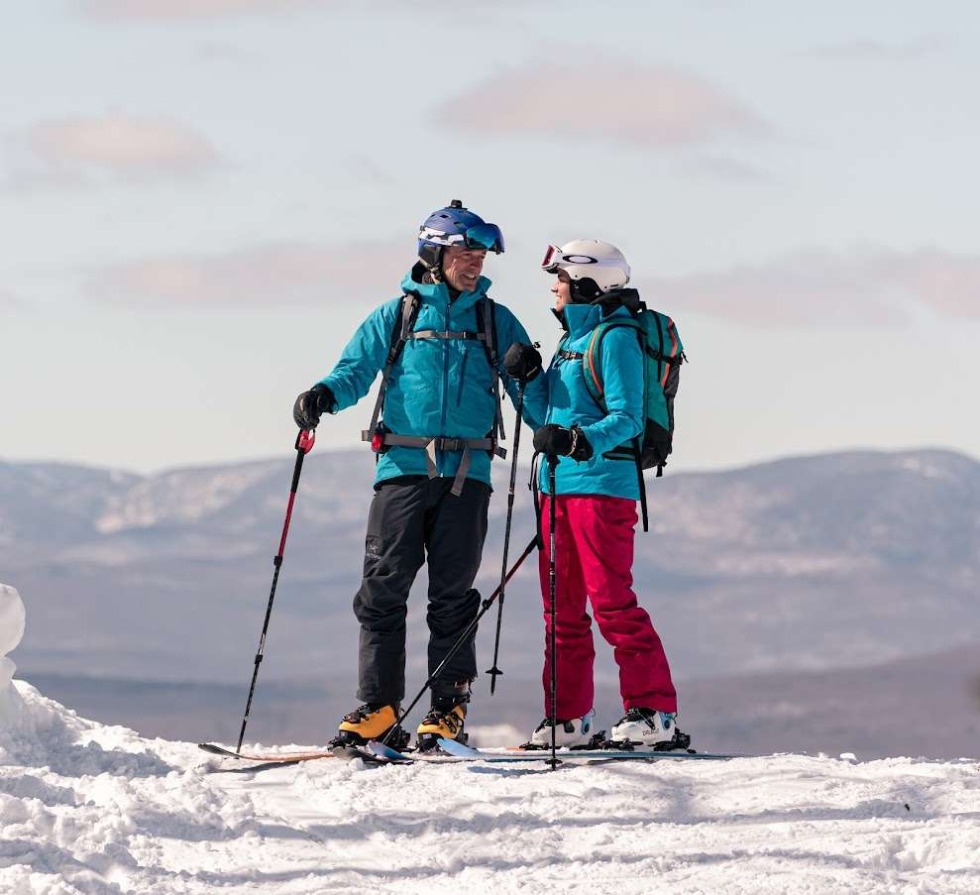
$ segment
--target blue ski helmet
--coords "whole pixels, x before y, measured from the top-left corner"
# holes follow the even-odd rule
[[[418,233],[418,253],[421,260],[430,268],[438,268],[444,247],[456,245],[470,249],[476,249],[504,253],[504,242],[502,233],[497,225],[485,222],[481,217],[463,206],[461,200],[455,198],[449,205],[430,214],[421,224]]]

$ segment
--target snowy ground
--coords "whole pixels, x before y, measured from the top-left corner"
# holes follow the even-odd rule
[[[980,888],[980,761],[878,760],[786,755],[707,763],[688,762],[567,767],[555,771],[476,764],[371,768],[334,759],[254,773],[224,773],[229,763],[209,757],[193,744],[143,739],[130,730],[87,722],[18,681],[12,707],[0,732],[0,891],[5,895],[263,893],[301,895],[338,892],[635,893],[933,893],[975,895]]]

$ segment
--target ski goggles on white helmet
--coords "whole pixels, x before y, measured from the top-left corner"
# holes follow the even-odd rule
[[[594,265],[599,263],[596,257],[576,253],[565,254],[559,246],[549,245],[546,250],[544,257],[541,263],[541,268],[548,273],[556,273],[561,268],[573,265]]]

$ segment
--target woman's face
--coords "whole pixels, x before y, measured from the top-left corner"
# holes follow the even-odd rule
[[[555,310],[561,312],[567,303],[571,303],[571,281],[569,275],[563,270],[559,270],[553,285],[551,291],[555,297]]]

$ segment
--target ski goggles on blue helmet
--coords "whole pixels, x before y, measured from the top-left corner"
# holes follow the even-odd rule
[[[496,224],[484,223],[469,227],[462,235],[462,246],[469,250],[481,250],[491,251],[499,254],[504,252],[504,240],[501,230]],[[450,244],[454,244],[455,237],[450,237]]]
[[[434,227],[423,226],[420,230],[418,238],[420,247],[425,244],[436,245],[445,247],[457,246],[470,250],[492,251],[499,254],[504,252],[504,239],[500,229],[496,224],[482,222],[468,227],[459,232],[449,233]]]

